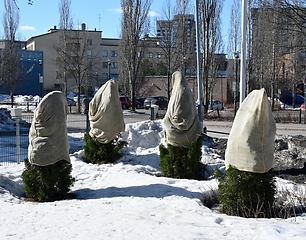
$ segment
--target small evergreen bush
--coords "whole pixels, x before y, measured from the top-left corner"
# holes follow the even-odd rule
[[[107,144],[103,144],[97,141],[96,138],[92,138],[87,132],[84,136],[85,141],[86,145],[84,146],[85,160],[86,163],[101,164],[109,163],[113,163],[119,159],[120,157],[119,150],[127,145],[127,142],[123,141],[120,141],[118,136]]]
[[[238,216],[249,218],[254,217],[271,217],[273,207],[276,193],[276,189],[273,170],[271,170],[266,173],[256,173],[241,171],[231,166],[226,170],[226,174],[223,174],[220,170],[216,169],[215,175],[219,183],[218,187],[219,191],[219,196],[218,198],[222,205],[221,212],[229,215]]]
[[[26,158],[24,161],[25,165],[25,169],[22,174],[22,178],[24,183],[27,197],[35,201],[42,202],[47,202],[64,199],[68,198],[69,196],[70,187],[74,184],[75,180],[71,175],[72,167],[70,163],[65,160],[62,160],[48,166],[39,166],[31,164]]]
[[[162,175],[166,177],[180,178],[193,179],[203,179],[204,166],[201,162],[201,158],[202,154],[201,150],[203,138],[201,135],[196,142],[192,142],[188,148],[180,146],[172,146],[171,144],[167,144],[167,148],[161,144],[159,147],[160,153],[160,164]]]

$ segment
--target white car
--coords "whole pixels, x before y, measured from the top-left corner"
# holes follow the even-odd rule
[[[82,104],[82,100],[86,97],[90,100],[93,98],[91,97],[90,97],[84,94],[81,94],[80,97],[80,101]],[[78,97],[77,94],[74,98],[73,96],[73,100],[77,103],[78,101]]]

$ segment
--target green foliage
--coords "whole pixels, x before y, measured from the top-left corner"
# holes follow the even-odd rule
[[[119,150],[127,145],[127,142],[123,141],[120,141],[118,137],[117,137],[108,143],[106,144],[99,143],[96,139],[91,137],[87,132],[84,136],[84,141],[85,139],[86,145],[82,148],[84,148],[85,158],[85,162],[89,163],[98,164],[113,163],[119,159],[120,157]]]
[[[168,68],[165,65],[162,61],[160,61],[155,65],[150,61],[147,59],[145,59],[141,61],[139,71],[139,76],[162,76],[167,75]]]
[[[204,166],[201,162],[201,157],[202,153],[201,150],[203,138],[204,137],[200,136],[197,141],[190,144],[189,148],[185,148],[180,146],[173,146],[168,143],[167,148],[161,144],[159,147],[160,153],[160,165],[163,176],[168,177],[178,178],[195,179],[203,179]]]
[[[22,174],[22,178],[24,182],[27,197],[35,201],[42,202],[48,202],[68,198],[70,189],[70,187],[74,184],[75,180],[71,175],[72,165],[64,159],[48,166],[42,166],[32,165],[26,158],[24,161],[25,165],[25,169]]]
[[[168,69],[162,61],[160,61],[156,64],[155,71],[156,76],[163,76],[167,75],[167,73]]]
[[[152,63],[147,59],[145,59],[141,61],[139,69],[139,75],[142,76],[154,76],[155,74],[154,67]]]
[[[256,173],[241,171],[231,166],[226,170],[226,174],[223,174],[220,170],[216,170],[215,176],[219,182],[218,189],[219,187],[219,199],[222,204],[221,212],[229,215],[245,217],[271,217],[271,212],[275,198],[276,189],[273,170],[271,170],[266,173]]]

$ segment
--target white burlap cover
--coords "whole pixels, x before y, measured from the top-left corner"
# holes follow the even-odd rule
[[[270,170],[274,165],[274,141],[276,130],[276,125],[266,93],[264,89],[252,91],[243,102],[238,110],[229,136],[225,156],[225,164],[227,169],[231,165],[240,170],[257,173],[264,173]]]
[[[168,143],[174,146],[182,146],[188,148],[191,142],[196,142],[201,133],[201,126],[196,109],[194,97],[187,82],[179,71],[175,71],[172,76],[172,87],[173,85],[172,94],[168,106],[167,111],[163,120],[164,125],[166,130],[166,139]]]
[[[53,91],[46,95],[43,98],[35,110],[29,134],[28,158],[30,163],[35,165],[44,166],[50,165],[56,163],[57,161],[64,160],[70,162],[69,153],[69,145],[68,141],[66,120],[68,108],[65,95],[59,91]]]
[[[98,90],[94,97],[89,104],[89,115],[90,125],[91,129],[89,133],[91,137],[95,137],[100,143],[105,144],[111,141],[121,132],[125,131],[125,126],[121,104],[119,98],[118,88],[117,83],[113,80],[109,80]]]

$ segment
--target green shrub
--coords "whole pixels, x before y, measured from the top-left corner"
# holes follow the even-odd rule
[[[94,138],[92,138],[87,132],[84,136],[85,141],[86,145],[82,148],[84,148],[85,158],[85,162],[89,163],[98,164],[113,163],[119,159],[120,158],[120,154],[118,153],[120,149],[127,145],[127,142],[119,140],[119,137],[117,137],[108,143],[107,144],[103,144],[99,142]]]
[[[200,136],[197,141],[190,144],[189,148],[185,148],[181,146],[173,146],[170,144],[167,145],[167,148],[161,144],[159,147],[160,153],[160,164],[162,175],[166,177],[180,178],[193,179],[203,179],[204,166],[201,162],[201,158],[202,154],[201,150],[203,138],[204,137]]]
[[[219,182],[218,188],[219,190],[219,196],[218,198],[222,205],[221,208],[221,212],[229,215],[245,217],[249,218],[254,217],[272,217],[272,209],[274,204],[276,189],[273,170],[271,170],[266,173],[254,173],[241,171],[231,166],[226,170],[226,174],[223,174],[220,170],[216,170],[215,176]]]
[[[22,178],[24,183],[27,197],[35,201],[42,202],[47,202],[64,199],[68,198],[69,196],[70,187],[74,184],[75,180],[71,175],[72,167],[70,163],[65,160],[62,160],[48,166],[39,166],[31,164],[26,158],[24,161],[25,165],[25,169],[22,174]]]

